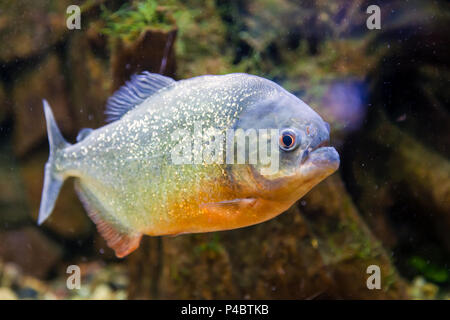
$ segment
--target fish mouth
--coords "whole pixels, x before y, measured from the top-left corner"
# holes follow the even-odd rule
[[[323,147],[328,147],[329,145],[329,140],[325,140],[323,141],[315,147],[313,148],[311,148],[310,152],[311,152]]]
[[[327,139],[328,140],[324,140],[314,147],[309,147],[304,151],[302,155],[301,164],[304,164],[308,159],[311,153],[312,153],[321,148],[330,146],[329,145],[329,140]]]
[[[340,158],[338,153],[334,147],[329,146],[329,140],[325,140],[316,146],[306,149],[302,155],[301,164],[302,171],[317,171],[317,170],[329,172],[333,172],[337,170],[340,164]]]

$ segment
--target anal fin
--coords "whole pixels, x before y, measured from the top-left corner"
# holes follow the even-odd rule
[[[104,218],[107,215],[104,209],[96,198],[81,184],[79,180],[75,180],[75,189],[81,201],[89,216],[96,226],[98,231],[106,241],[108,246],[114,250],[117,257],[122,258],[129,254],[138,248],[139,246],[142,235],[141,233],[130,233],[121,230],[115,225]]]

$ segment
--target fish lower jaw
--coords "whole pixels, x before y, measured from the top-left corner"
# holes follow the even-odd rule
[[[323,146],[316,149],[309,153],[307,157],[300,166],[300,173],[305,175],[325,173],[329,171],[328,175],[334,172],[339,168],[340,162],[340,158],[338,153],[334,147]]]

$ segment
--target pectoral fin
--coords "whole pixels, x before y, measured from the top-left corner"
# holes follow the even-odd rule
[[[252,208],[256,203],[258,199],[252,198],[244,198],[242,199],[236,199],[217,202],[211,203],[204,203],[200,205],[200,209],[204,210],[209,213],[228,214],[236,214],[241,213],[247,210]]]

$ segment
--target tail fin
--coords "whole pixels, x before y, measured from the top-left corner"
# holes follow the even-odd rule
[[[45,166],[44,177],[44,182],[39,212],[38,223],[40,225],[49,217],[53,209],[61,187],[65,178],[60,173],[56,172],[54,163],[57,152],[63,149],[70,145],[63,137],[56,123],[51,109],[47,101],[43,99],[43,104],[46,121],[50,152],[48,161]]]

